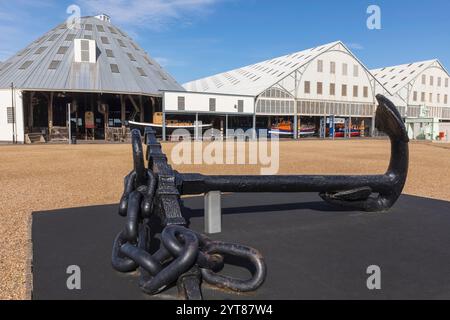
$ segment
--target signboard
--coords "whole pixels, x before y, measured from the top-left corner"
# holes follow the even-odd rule
[[[94,113],[92,112],[86,112],[85,115],[85,128],[88,129],[95,129],[95,124]]]

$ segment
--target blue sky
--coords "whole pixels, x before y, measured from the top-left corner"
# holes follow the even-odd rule
[[[278,56],[341,39],[370,68],[438,58],[450,70],[450,1],[446,0],[388,0],[384,1],[344,0],[339,1],[327,0],[117,0],[0,0],[0,61],[4,60],[53,27],[67,19],[67,7],[76,3],[81,9],[81,16],[104,12],[111,15],[113,23],[124,29],[170,72],[181,83]],[[368,5],[378,5],[381,9],[382,30],[369,30],[366,25]]]

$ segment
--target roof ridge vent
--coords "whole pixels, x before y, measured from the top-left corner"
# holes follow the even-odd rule
[[[105,14],[101,14],[94,17],[102,21],[107,22],[111,22],[111,17],[109,15]]]

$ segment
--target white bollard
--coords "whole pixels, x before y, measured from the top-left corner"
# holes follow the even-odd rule
[[[216,234],[222,232],[222,221],[221,198],[221,191],[213,191],[205,194],[205,233],[210,234]]]

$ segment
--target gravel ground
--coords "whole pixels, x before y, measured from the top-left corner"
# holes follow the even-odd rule
[[[1,216],[0,233],[3,239],[0,249],[0,299],[26,299],[29,274],[27,262],[30,256],[29,218],[32,212],[74,207],[79,207],[117,203],[121,195],[123,178],[131,169],[130,145],[35,145],[33,146],[0,146],[0,194]],[[281,155],[280,174],[376,174],[384,172],[388,164],[390,149],[388,142],[379,140],[355,140],[353,141],[307,141],[297,142],[287,141],[280,144]],[[424,143],[412,143],[410,173],[405,193],[450,201],[450,148],[446,145],[436,145]],[[223,165],[207,166],[183,166],[174,167],[181,172],[195,172],[219,174],[259,174],[259,166],[227,166]],[[173,144],[164,144],[164,150],[170,155]]]

